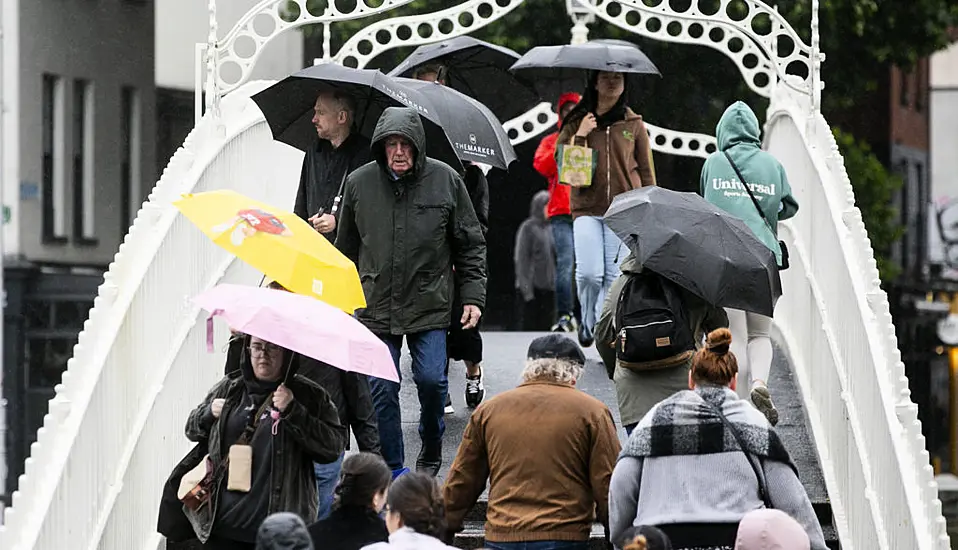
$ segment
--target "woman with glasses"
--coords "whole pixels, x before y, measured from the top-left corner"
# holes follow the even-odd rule
[[[171,481],[178,484],[185,474],[205,460],[211,473],[207,497],[198,501],[185,499],[181,509],[205,549],[254,550],[257,530],[266,517],[276,512],[291,512],[310,522],[316,517],[318,501],[313,462],[326,463],[339,459],[345,444],[336,409],[326,392],[313,382],[296,373],[296,364],[290,351],[256,337],[245,337],[240,360],[240,369],[229,374],[214,386],[201,404],[190,413],[186,425],[186,436],[206,451],[207,456],[198,461],[194,451],[174,470]],[[161,533],[164,517],[170,518],[169,501],[165,498],[161,513]]]

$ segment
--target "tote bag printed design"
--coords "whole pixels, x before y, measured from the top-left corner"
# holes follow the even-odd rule
[[[559,182],[572,187],[590,187],[597,164],[598,156],[596,151],[587,147],[571,145],[557,145],[557,156],[559,167]]]

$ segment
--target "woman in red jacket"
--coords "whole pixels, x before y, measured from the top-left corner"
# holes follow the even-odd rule
[[[570,190],[568,186],[558,184],[558,171],[554,155],[558,132],[553,132],[542,139],[535,153],[534,168],[548,180],[549,200],[546,211],[554,238],[556,254],[556,276],[555,287],[557,323],[552,327],[552,331],[573,332],[577,329],[573,313],[574,305],[573,285],[574,269],[574,250],[573,227],[570,205]],[[560,123],[582,98],[578,93],[564,93],[559,98],[557,111]]]

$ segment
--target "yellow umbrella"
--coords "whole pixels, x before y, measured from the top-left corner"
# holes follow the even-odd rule
[[[367,305],[355,265],[306,222],[291,212],[281,210],[229,190],[219,190],[195,194],[187,194],[173,204],[218,245],[227,250],[295,293],[315,297],[350,314]]]

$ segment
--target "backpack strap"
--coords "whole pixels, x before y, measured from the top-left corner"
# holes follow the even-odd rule
[[[774,236],[776,232],[772,227],[757,199],[751,190],[748,184],[737,166],[733,161],[727,151],[723,151],[723,153],[744,188],[747,192],[760,216],[767,226],[771,231]]]

